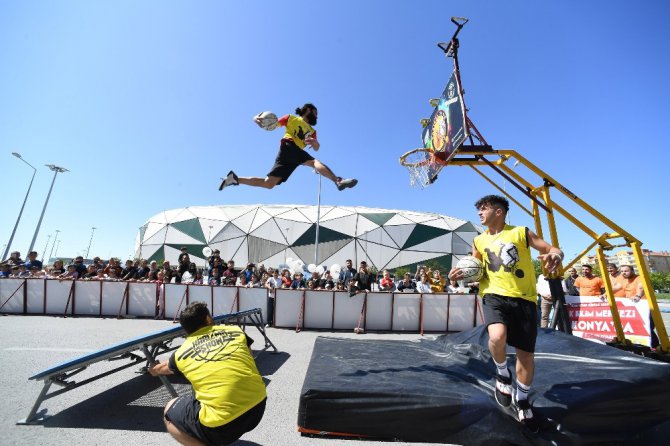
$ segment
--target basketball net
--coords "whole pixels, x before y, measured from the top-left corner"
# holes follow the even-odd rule
[[[407,168],[409,174],[410,184],[411,187],[424,189],[433,183],[437,177],[437,175],[445,165],[443,154],[434,152],[431,148],[421,148],[412,150],[404,154],[400,159],[400,164]]]

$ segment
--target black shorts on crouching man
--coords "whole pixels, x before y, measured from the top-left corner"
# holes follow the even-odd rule
[[[230,422],[221,426],[213,428],[202,425],[199,420],[200,402],[195,398],[194,394],[191,392],[178,398],[169,409],[165,417],[181,431],[197,439],[210,446],[227,445],[239,439],[243,434],[252,430],[259,424],[263,416],[266,403],[266,399],[246,412]]]
[[[296,168],[306,162],[314,159],[305,149],[301,149],[292,140],[281,140],[280,148],[271,171],[266,176],[280,177],[280,181],[276,184],[281,184],[287,180]]]
[[[521,298],[508,297],[495,294],[485,294],[483,297],[483,306],[484,320],[487,327],[492,324],[497,323],[502,323],[506,325],[507,329],[507,344],[533,354],[535,348],[537,333],[537,306],[534,302]]]

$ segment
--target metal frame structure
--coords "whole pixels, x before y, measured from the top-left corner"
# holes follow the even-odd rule
[[[602,274],[608,302],[611,312],[616,335],[610,344],[617,347],[638,352],[670,361],[670,341],[658,305],[641,248],[642,242],[594,208],[552,177],[514,150],[495,150],[489,145],[470,119],[466,107],[465,123],[470,144],[456,148],[454,156],[449,159],[437,152],[430,157],[430,162],[443,165],[468,166],[532,218],[537,235],[543,239],[543,214],[545,218],[552,246],[560,246],[555,219],[557,215],[562,216],[593,240],[585,249],[566,264],[564,268],[568,269],[595,247],[600,270],[604,273],[606,269],[605,252],[618,247],[631,247],[660,343],[656,353],[646,347],[634,345],[626,339],[612,289],[612,284],[608,274]],[[563,267],[553,274],[545,273],[548,278],[551,292],[555,299],[555,317],[551,324],[554,329],[559,322],[562,330],[571,334],[571,327],[565,307],[565,298],[559,281],[564,271]],[[457,35],[468,20],[460,17],[452,17],[451,21],[458,27],[449,42],[441,42],[437,44],[446,57],[452,58],[461,94],[464,98],[458,60],[459,43]],[[584,211],[607,228],[607,232],[599,233],[574,216],[574,212],[558,204],[551,196],[552,189],[561,194],[575,205],[578,210]],[[481,167],[489,168],[530,200],[530,208],[523,205],[482,171]],[[539,185],[525,178],[514,169],[520,163],[539,178]],[[429,125],[423,119],[422,125]]]
[[[43,371],[29,378],[31,380],[45,381],[43,387],[35,402],[26,418],[17,422],[17,424],[36,424],[42,422],[48,418],[47,409],[38,410],[43,401],[138,364],[146,363],[140,370],[145,373],[148,367],[156,362],[156,358],[162,354],[176,350],[179,346],[170,345],[175,338],[186,337],[186,332],[179,326],[150,334],[85,355]],[[264,338],[265,344],[262,352],[272,347],[275,352],[279,351],[267,336],[263,322],[261,309],[257,308],[250,310],[213,317],[216,324],[231,323],[239,325],[245,330],[248,323],[256,327]],[[101,372],[91,377],[78,382],[70,378],[83,371],[93,364],[103,361],[117,361],[124,360],[128,362],[113,369]],[[179,396],[166,376],[160,376],[162,383],[173,397]],[[49,393],[52,383],[63,388]]]

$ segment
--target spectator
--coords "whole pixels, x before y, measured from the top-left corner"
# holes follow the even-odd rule
[[[421,276],[423,273],[427,273],[428,270],[427,269],[425,265],[417,265],[417,270],[414,278],[415,282],[419,282],[421,280]]]
[[[248,288],[261,288],[262,286],[257,274],[252,274],[251,279],[251,283],[250,281],[247,285]]]
[[[440,293],[444,291],[446,284],[446,278],[442,277],[439,270],[433,270],[432,273],[432,277],[430,281],[431,283],[431,288],[433,293]]]
[[[117,271],[119,271],[115,268],[111,268],[110,270],[109,268],[109,273],[105,275],[105,280],[110,281],[120,281],[121,279],[118,274]]]
[[[574,285],[578,290],[580,296],[585,296],[604,297],[604,284],[602,278],[592,275],[592,266],[584,264],[586,265],[582,265],[582,276],[576,279]]]
[[[372,285],[375,281],[375,276],[368,271],[368,264],[364,259],[361,264],[353,280],[356,291],[372,291]]]
[[[631,265],[621,265],[621,280],[617,283],[617,287],[621,287],[624,292],[624,297],[629,298],[636,303],[645,298],[645,291],[639,276],[635,274]],[[660,342],[657,334],[655,330],[653,318],[650,310],[649,314],[651,343],[651,347],[656,348]]]
[[[190,263],[187,270],[182,273],[181,282],[181,283],[186,284],[190,284],[194,282],[197,272],[197,267],[195,263]]]
[[[421,274],[420,279],[417,283],[416,286],[417,292],[422,293],[432,293],[432,287],[431,289],[432,284],[427,274],[424,269]]]
[[[182,275],[188,270],[191,263],[190,258],[188,252],[188,248],[182,245],[181,249],[181,253],[178,258],[178,273],[177,277],[178,277],[177,283],[180,283]]]
[[[221,284],[221,278],[217,269],[212,269],[212,273],[209,277],[208,284],[212,286],[220,286]]]
[[[466,292],[465,288],[461,287],[458,282],[458,281],[454,280],[450,280],[448,285],[447,286],[446,290],[448,293],[457,294],[463,294]]]
[[[536,286],[537,292],[540,296],[540,307],[541,311],[540,328],[547,328],[549,324],[549,316],[553,306],[554,298],[551,293],[549,283],[542,273],[538,277]],[[563,288],[564,293],[567,293],[567,288],[565,281],[561,280],[561,284]]]
[[[199,269],[196,271],[196,275],[194,281],[193,279],[193,284],[202,285],[204,282],[203,273],[201,269]]]
[[[10,254],[10,257],[2,262],[3,264],[7,264],[11,267],[15,265],[23,264],[25,263],[21,258],[20,253],[19,251],[15,251]]]
[[[235,264],[233,260],[229,260],[227,263],[227,269],[223,272],[222,276],[224,280],[224,285],[231,286],[235,285],[237,277],[237,272],[235,269]]]
[[[15,277],[20,278],[27,278],[31,276],[31,272],[27,269],[25,263],[22,263],[18,265],[18,270]]]
[[[95,264],[92,264],[87,267],[87,271],[86,272],[82,277],[82,279],[89,280],[94,279],[97,275],[97,271]]]
[[[74,261],[76,271],[77,271],[79,277],[83,277],[84,273],[85,275],[87,271],[87,268],[85,264],[84,266],[83,260],[84,260],[82,256],[77,256]]]
[[[262,277],[263,274],[266,273],[266,269],[264,265],[265,264],[259,264],[256,269],[255,272],[255,273],[258,277]]]
[[[11,270],[9,277],[12,278],[18,278],[19,270],[19,264],[11,264],[11,267],[8,263],[8,266],[10,266],[10,270]]]
[[[110,259],[107,265],[104,270],[105,273],[109,278],[111,270],[115,270],[114,274],[117,279],[121,277],[122,269],[120,265],[120,260],[115,258],[110,258]]]
[[[157,262],[154,260],[150,262],[149,266],[149,270],[146,275],[145,278],[146,281],[153,281],[157,280],[157,274],[159,270],[157,266]]]
[[[567,291],[567,295],[574,296],[579,296],[579,291],[574,285],[575,281],[579,276],[576,269],[572,267],[568,269],[568,276],[565,280]]]
[[[292,280],[290,271],[287,269],[282,270],[282,275],[281,279],[282,283],[281,287],[286,289],[291,288]]]
[[[251,280],[251,276],[254,274],[255,264],[251,263],[248,263],[245,270],[243,271],[243,275],[244,273],[246,279],[246,283],[249,283]]]
[[[342,281],[338,281],[336,284],[336,286],[335,290],[338,291],[345,291],[344,283]]]
[[[78,273],[76,270],[76,265],[74,264],[68,264],[67,271],[58,276],[58,278],[62,280],[67,279],[76,280],[78,277]]]
[[[212,269],[216,269],[220,271],[219,272],[220,276],[224,277],[224,266],[221,259],[217,257],[214,257],[211,264],[210,265],[208,270],[208,274],[211,275],[211,273]]]
[[[102,268],[100,267],[104,268],[104,261],[103,263],[99,256],[95,256],[92,261],[92,263],[96,268],[96,270]]]
[[[417,292],[416,285],[416,283],[411,279],[411,275],[408,271],[404,275],[403,280],[400,281],[397,286],[397,290],[401,292]]]
[[[62,274],[65,273],[65,269],[63,265],[63,261],[61,260],[56,260],[52,266],[50,276],[54,277],[58,277]]]
[[[384,270],[382,274],[382,277],[379,282],[379,286],[381,291],[394,291],[395,287],[394,283],[390,276],[390,274],[388,270]]]
[[[8,263],[4,263],[0,265],[0,278],[7,278],[11,276],[11,267]]]
[[[311,277],[306,281],[307,288],[314,290],[320,288],[320,281],[319,272],[315,271],[311,273]],[[310,283],[312,284],[310,287]]]
[[[127,260],[125,264],[126,265],[124,269],[122,271],[120,276],[122,281],[131,281],[135,279],[137,272],[137,271],[132,260]]]
[[[258,371],[249,347],[253,341],[236,325],[215,325],[207,306],[202,302],[195,302],[188,305],[180,314],[180,323],[188,335],[180,348],[170,356],[169,360],[151,366],[149,372],[152,376],[169,375],[180,372],[191,382],[194,391],[169,401],[164,411],[164,419],[168,432],[181,444],[233,444],[241,435],[254,429],[263,417],[266,401],[266,391],[264,382]],[[188,353],[197,350],[197,355]]]
[[[175,270],[172,269],[169,261],[165,260],[163,263],[162,268],[163,276],[163,283],[170,283],[177,282],[177,278],[178,274]]]
[[[35,278],[46,278],[46,272],[40,269],[39,269],[37,265],[32,265],[30,273],[30,277]]]
[[[146,279],[148,273],[149,273],[150,269],[149,267],[146,259],[141,259],[137,268],[136,276],[136,280],[142,280]]]
[[[333,290],[335,287],[331,274],[329,270],[326,270],[321,280],[320,279],[319,287],[320,289],[329,290]]]
[[[267,279],[265,283],[265,287],[270,291],[271,291],[282,286],[282,280],[279,276],[279,274],[277,270],[273,270],[272,272],[272,276]]]
[[[235,285],[235,286],[242,287],[246,287],[247,283],[248,283],[246,277],[247,277],[245,273],[244,272],[240,272],[238,275]]]
[[[623,287],[623,278],[617,266],[613,263],[607,263],[606,267],[609,275],[610,283],[613,288],[613,293],[614,297],[625,297],[625,293]],[[616,285],[619,284],[619,286]]]
[[[32,266],[37,266],[40,271],[43,267],[43,263],[41,261],[37,260],[37,253],[36,251],[32,251],[28,254],[28,258],[25,263],[27,270],[32,270]]]
[[[209,266],[208,271],[209,272],[214,265],[214,260],[218,260],[220,266],[222,266],[224,262],[223,261],[220,256],[220,250],[218,249],[214,249],[211,256],[208,257],[207,261]]]
[[[106,276],[104,272],[104,269],[97,269],[96,272],[96,276],[90,279],[93,280],[106,280]]]
[[[339,277],[339,281],[343,283],[343,288],[347,289],[350,281],[352,280],[356,273],[356,270],[352,266],[352,260],[347,259],[345,263],[345,267],[340,271]]]
[[[293,280],[290,286],[291,289],[305,289],[306,285],[304,280],[303,279],[303,274],[300,272],[295,272]]]

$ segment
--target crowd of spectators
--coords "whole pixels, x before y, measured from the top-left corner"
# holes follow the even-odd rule
[[[47,278],[63,280],[94,280],[197,284],[275,289],[339,290],[348,292],[352,295],[362,292],[371,291],[439,293],[444,292],[458,293],[473,292],[472,288],[464,288],[455,283],[448,284],[439,271],[419,266],[413,278],[410,273],[405,273],[403,278],[394,278],[388,270],[382,271],[380,275],[369,269],[366,261],[361,261],[358,270],[353,268],[352,260],[348,260],[338,273],[313,271],[305,277],[303,271],[266,267],[262,264],[248,263],[244,269],[237,269],[234,260],[226,261],[220,257],[220,250],[214,250],[207,260],[207,267],[201,268],[191,261],[187,248],[182,246],[177,265],[173,266],[166,260],[159,266],[155,260],[149,262],[145,259],[127,260],[123,266],[118,258],[111,258],[106,262],[99,257],[94,257],[89,265],[85,264],[82,256],[78,256],[67,265],[61,260],[54,261],[53,265],[45,266],[37,258],[37,252],[32,251],[24,262],[19,252],[13,252],[9,258],[0,264],[0,278]]]

